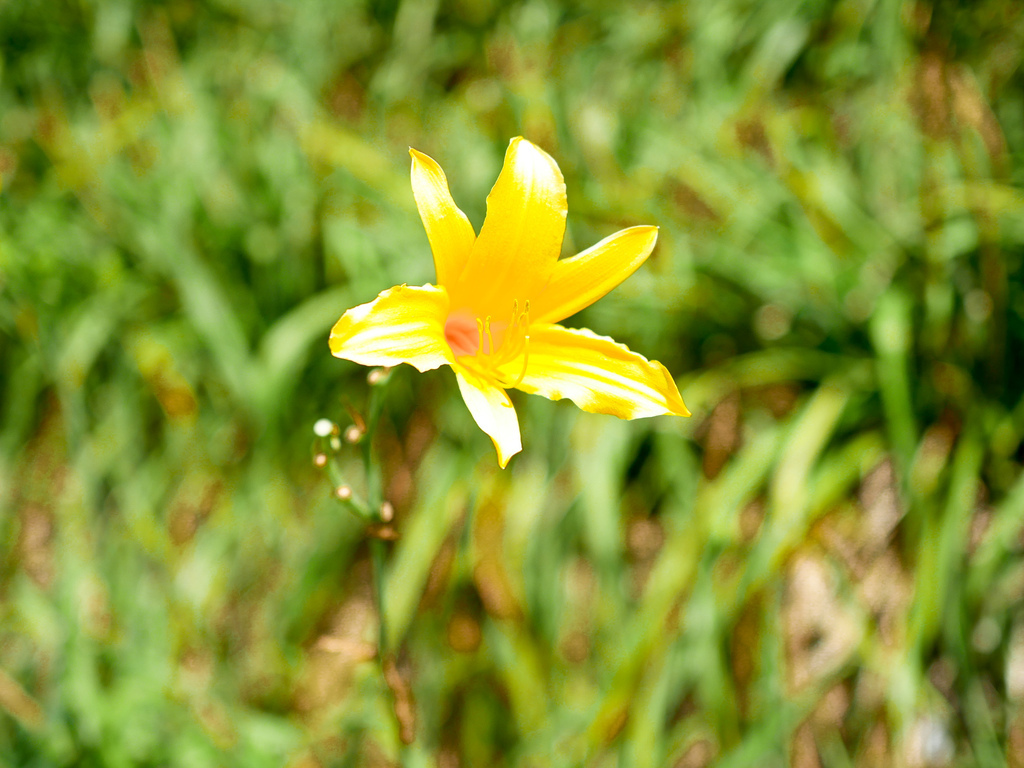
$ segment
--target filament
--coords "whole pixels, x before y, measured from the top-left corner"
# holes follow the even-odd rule
[[[529,347],[530,337],[528,333],[527,333],[524,338],[523,360],[521,369],[519,375],[516,380],[511,386],[513,388],[517,387],[524,379],[527,368],[529,353]]]

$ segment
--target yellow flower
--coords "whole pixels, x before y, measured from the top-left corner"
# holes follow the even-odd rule
[[[522,137],[511,140],[500,175],[487,199],[487,214],[479,236],[452,199],[444,172],[434,160],[412,148],[412,189],[433,253],[438,285],[397,286],[384,291],[373,301],[348,310],[331,330],[330,349],[335,356],[368,366],[390,366],[406,362],[422,372],[449,364],[455,371],[461,394],[477,424],[492,438],[502,467],[522,448],[517,417],[505,389],[514,388],[556,400],[567,397],[584,410],[630,419],[664,414],[689,415],[673,379],[661,363],[650,361],[619,343],[584,329],[568,329],[556,323],[593,303],[633,273],[647,259],[657,239],[657,227],[643,225],[622,230],[571,258],[559,259],[567,210],[565,183],[554,159]]]

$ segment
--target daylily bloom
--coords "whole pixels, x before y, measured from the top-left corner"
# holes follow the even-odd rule
[[[584,410],[630,419],[664,414],[689,415],[672,377],[661,363],[649,360],[610,339],[584,329],[568,329],[556,323],[596,301],[634,272],[649,257],[657,237],[657,226],[638,226],[619,231],[571,258],[559,259],[567,211],[565,182],[555,161],[539,147],[520,137],[511,140],[500,174],[487,199],[487,213],[479,235],[452,199],[444,172],[433,159],[412,148],[412,189],[433,253],[438,285],[397,286],[384,291],[372,302],[349,309],[332,328],[329,347],[334,355],[366,366],[391,366],[406,362],[422,372],[446,365],[453,367],[462,396],[477,424],[492,438],[502,467],[522,448],[517,416],[506,390],[512,388],[558,400],[566,396]]]

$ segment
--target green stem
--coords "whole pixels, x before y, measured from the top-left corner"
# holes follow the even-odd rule
[[[375,433],[383,407],[387,386],[390,376],[386,375],[379,382],[371,384],[366,423],[366,432],[362,447],[362,454],[366,479],[369,506],[373,510],[379,510],[383,499],[380,469],[373,460],[372,449]]]
[[[387,646],[387,638],[384,606],[386,542],[377,537],[371,537],[370,546],[372,569],[372,589],[375,606],[377,610],[379,623],[378,642],[378,655],[382,662]]]

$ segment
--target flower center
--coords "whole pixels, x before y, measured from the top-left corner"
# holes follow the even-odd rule
[[[477,319],[467,312],[460,310],[448,316],[445,326],[445,338],[455,356],[476,355],[480,345],[480,340],[478,336]]]
[[[529,301],[522,311],[515,301],[509,320],[492,321],[491,315],[481,319],[466,309],[456,310],[449,315],[445,324],[445,338],[456,358],[473,357],[501,381],[505,381],[505,376],[517,377],[517,372],[502,371],[498,369],[522,357],[516,382],[505,386],[516,386],[523,378],[529,351]]]

